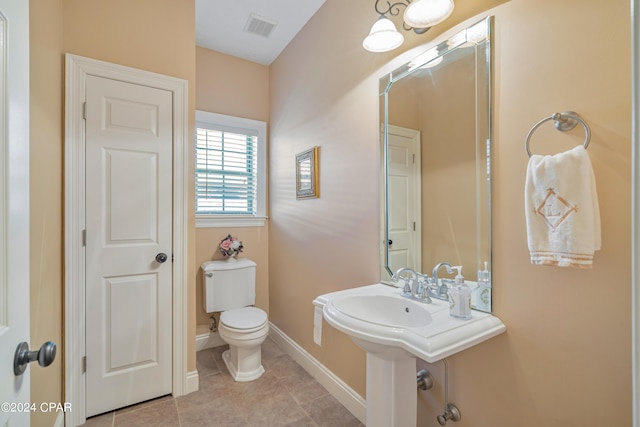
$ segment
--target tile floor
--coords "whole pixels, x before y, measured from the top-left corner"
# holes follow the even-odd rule
[[[88,419],[84,426],[89,427],[196,427],[214,426],[219,427],[281,426],[302,427],[355,427],[364,425],[346,409],[271,339],[267,338],[262,347],[262,361],[266,371],[260,379],[247,383],[237,383],[231,378],[220,355],[228,346],[197,351],[197,368],[199,375],[199,391],[176,398],[167,396]]]

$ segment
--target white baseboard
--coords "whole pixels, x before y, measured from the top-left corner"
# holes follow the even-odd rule
[[[226,344],[220,337],[218,332],[210,332],[202,334],[196,336],[196,351],[200,351],[200,350],[222,346]]]
[[[357,393],[316,359],[274,325],[270,322],[269,336],[288,354],[313,377],[323,386],[347,409],[365,425],[366,416],[366,401]]]
[[[53,427],[64,427],[64,412],[58,412],[58,414],[55,421],[53,425]]]
[[[188,374],[187,375],[186,380],[186,393],[184,394],[189,394],[191,393],[199,390],[199,376],[197,370],[186,373]]]

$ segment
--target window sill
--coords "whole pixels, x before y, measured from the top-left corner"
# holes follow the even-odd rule
[[[208,215],[196,215],[196,228],[205,228],[228,227],[260,227],[264,226],[267,218],[265,217],[244,217],[230,216],[214,215],[216,216]]]

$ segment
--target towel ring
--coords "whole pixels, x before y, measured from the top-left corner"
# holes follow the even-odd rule
[[[564,132],[574,129],[579,122],[583,127],[585,131],[585,140],[583,144],[585,150],[588,146],[590,141],[590,129],[587,123],[576,113],[572,111],[567,111],[562,113],[555,113],[551,116],[543,119],[534,125],[529,132],[526,138],[525,144],[525,148],[528,155],[530,158],[532,155],[529,146],[530,140],[532,135],[537,128],[544,123],[550,120],[554,120],[554,125],[557,130]]]

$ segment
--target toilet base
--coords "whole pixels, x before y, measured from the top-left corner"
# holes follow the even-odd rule
[[[236,382],[248,382],[256,380],[262,376],[265,371],[261,363],[261,347],[258,345],[252,348],[230,346],[230,348],[222,353],[222,358],[229,372]]]

